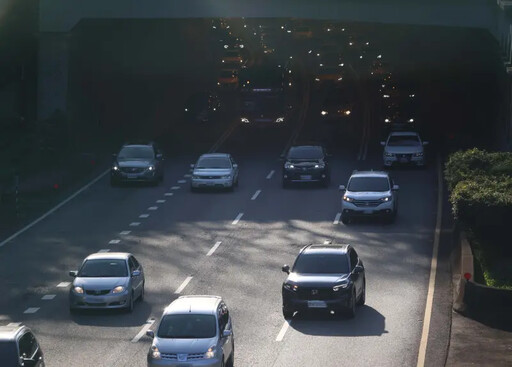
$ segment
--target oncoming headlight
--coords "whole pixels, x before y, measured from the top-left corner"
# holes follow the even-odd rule
[[[117,293],[121,293],[126,289],[122,286],[116,286],[112,291],[112,293],[116,294]]]
[[[343,199],[344,201],[349,202],[353,202],[354,200],[354,199],[345,195],[344,194]]]
[[[151,346],[150,354],[152,359],[161,359],[161,354],[158,348],[154,345]]]
[[[285,122],[284,121],[284,117],[279,117],[274,121],[277,123]]]
[[[333,291],[336,292],[342,289],[346,289],[348,287],[348,283],[343,283],[338,285],[337,285],[333,287]]]
[[[392,196],[386,196],[379,199],[383,202],[388,202],[392,200]]]
[[[73,289],[75,293],[81,294],[85,293],[84,292],[83,288],[79,286],[75,286]]]
[[[297,285],[293,285],[288,283],[286,283],[284,284],[284,288],[285,288],[291,291],[296,291],[298,290],[298,286]]]
[[[242,117],[241,118],[241,122],[244,123],[249,123],[250,122],[248,118]]]
[[[206,359],[210,359],[215,357],[216,346],[211,346],[204,355],[205,360]]]

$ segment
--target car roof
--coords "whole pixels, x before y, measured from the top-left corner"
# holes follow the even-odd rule
[[[291,149],[300,148],[307,148],[312,147],[319,148],[323,148],[323,145],[319,144],[315,144],[311,143],[313,144],[306,144],[294,145],[290,147],[290,151]]]
[[[200,156],[199,159],[204,158],[228,158],[230,155],[227,153],[208,153]]]
[[[127,147],[153,147],[154,142],[143,143],[140,142],[136,143],[127,143],[123,144],[122,148]]]
[[[94,253],[87,256],[86,260],[95,259],[128,259],[131,254],[132,253],[114,252],[106,252],[104,253]]]
[[[201,314],[216,314],[217,306],[221,302],[222,298],[218,296],[206,295],[191,295],[189,296],[182,296],[174,301],[164,309],[164,315],[173,314],[184,314],[188,313]]]
[[[336,244],[332,245],[318,244],[312,244],[305,247],[300,253],[307,254],[347,254],[350,245],[346,244]]]
[[[413,135],[418,136],[420,135],[416,132],[412,131],[395,131],[390,133],[389,136],[406,136]]]
[[[352,177],[389,177],[389,176],[388,172],[384,171],[354,171],[351,176]]]
[[[29,330],[26,326],[20,325],[7,325],[5,326],[0,326],[0,340],[6,341],[9,340],[11,341],[15,341],[17,337],[20,333],[24,331]]]

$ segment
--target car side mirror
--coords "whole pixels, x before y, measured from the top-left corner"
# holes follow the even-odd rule
[[[230,330],[225,329],[222,334],[222,337],[228,337],[232,335],[232,331]]]
[[[146,332],[146,336],[151,337],[149,338],[154,338],[155,336],[155,334],[153,330],[147,330]]]
[[[346,187],[343,185],[339,185],[339,191],[343,191],[342,192],[346,191]]]
[[[289,265],[283,265],[282,267],[282,271],[288,274],[290,273],[290,269]]]
[[[385,141],[382,141],[380,142],[381,146],[385,146],[386,145]]]
[[[131,273],[132,277],[137,277],[141,275],[141,271],[139,270],[135,270]]]
[[[69,275],[72,277],[77,277],[78,271],[74,270],[75,271],[69,271]]]
[[[233,164],[233,168],[236,169],[238,168],[238,164]]]
[[[364,270],[362,266],[360,265],[356,265],[354,269],[354,273],[357,274],[359,274],[363,272]]]
[[[423,145],[425,146],[429,144],[429,142],[427,141],[423,141]]]
[[[395,185],[397,184],[393,185],[392,191],[393,190],[394,191],[398,191],[399,189],[399,185]]]

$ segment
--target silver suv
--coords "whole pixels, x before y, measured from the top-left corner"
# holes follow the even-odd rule
[[[344,224],[349,223],[353,217],[376,216],[382,217],[392,223],[396,216],[398,208],[398,197],[397,192],[399,188],[385,171],[354,171],[349,180],[347,187],[340,185],[339,188],[343,194],[341,202],[341,219]]]
[[[156,333],[150,329],[146,334],[153,339],[147,358],[147,365],[151,366],[196,367],[194,366],[209,367],[233,366],[234,360],[234,342],[233,327],[227,306],[220,296],[199,296],[182,296],[171,303],[164,311]]]

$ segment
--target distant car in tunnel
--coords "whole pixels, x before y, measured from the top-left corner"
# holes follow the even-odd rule
[[[243,56],[239,49],[228,49],[224,51],[224,52],[221,59],[221,63],[225,64],[233,62],[242,65],[245,61]]]
[[[347,83],[331,89],[330,89],[320,108],[320,117],[322,121],[348,121],[352,119],[357,105],[356,101],[355,88],[351,83]]]
[[[239,75],[237,70],[236,70],[225,69],[221,70],[217,80],[217,84],[220,90],[221,89],[237,89],[239,85]]]
[[[193,122],[209,122],[218,118],[220,111],[220,100],[218,95],[212,91],[204,91],[192,94],[186,101],[184,110],[186,121]]]
[[[163,161],[163,154],[154,142],[144,142],[142,143],[127,143],[123,145],[118,153],[113,155],[114,161],[111,168],[110,179],[111,186],[116,186],[123,182],[148,182],[156,185],[158,182],[163,181],[164,176]]]

